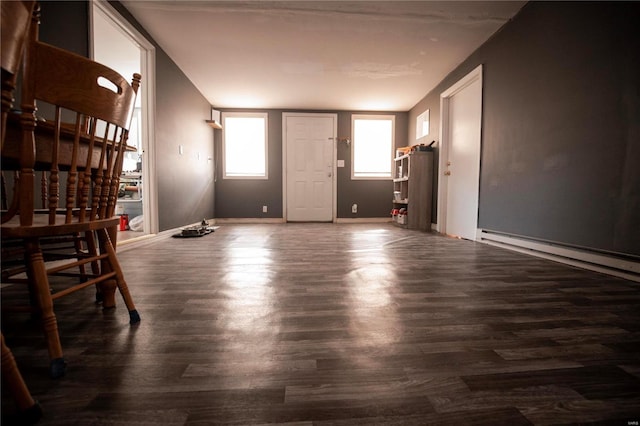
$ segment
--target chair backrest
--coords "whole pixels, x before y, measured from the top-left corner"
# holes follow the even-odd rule
[[[1,140],[4,144],[5,127],[7,115],[13,104],[13,93],[15,89],[16,78],[21,62],[25,43],[28,37],[30,25],[32,18],[32,13],[36,4],[36,1],[0,1],[1,13],[1,36],[0,40],[1,44],[2,90],[1,94],[2,110],[2,123]]]
[[[49,173],[48,191],[48,226],[86,222],[109,218],[114,215],[119,180],[129,127],[133,113],[135,100],[141,77],[135,74],[131,85],[116,71],[89,59],[39,41],[33,35],[26,45],[23,75],[20,124],[22,129],[20,164],[18,212],[21,226],[32,226],[34,221],[35,179],[34,168],[38,157],[38,170],[44,170]],[[44,123],[36,121],[35,114],[39,101],[51,105],[55,111],[53,120]],[[62,195],[60,178],[65,175],[67,181]],[[70,125],[62,122],[71,117]],[[50,130],[48,134],[37,127]]]

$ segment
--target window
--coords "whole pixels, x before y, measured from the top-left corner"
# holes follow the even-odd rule
[[[222,114],[223,140],[223,177],[231,179],[268,179],[267,160],[267,148],[268,144],[267,137],[267,113],[247,113],[231,112]]]
[[[419,139],[429,134],[429,108],[417,117],[416,124],[416,139]]]
[[[392,179],[392,157],[394,142],[395,115],[352,115],[352,122],[352,179]]]

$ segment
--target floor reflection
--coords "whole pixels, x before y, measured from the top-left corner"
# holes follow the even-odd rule
[[[220,293],[222,300],[218,323],[222,334],[230,336],[225,341],[225,350],[228,354],[227,361],[232,360],[238,369],[243,371],[248,375],[256,374],[266,369],[264,354],[269,353],[274,346],[279,332],[279,322],[273,310],[276,302],[273,284],[272,253],[270,249],[264,246],[256,246],[256,244],[267,244],[262,240],[250,242],[237,244],[226,251],[224,258],[220,259],[228,272],[224,275],[220,284]],[[244,342],[254,342],[260,341],[260,351],[247,351]]]
[[[351,271],[346,275],[346,279],[351,316],[350,331],[361,345],[377,347],[394,343],[401,327],[397,314],[393,295],[390,291],[397,279],[396,270],[388,254],[388,250],[385,246],[389,239],[388,232],[383,229],[352,234],[350,243],[351,249],[347,252],[351,257]]]

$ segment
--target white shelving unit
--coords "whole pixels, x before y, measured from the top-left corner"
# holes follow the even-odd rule
[[[142,186],[142,177],[141,173],[126,173],[121,176],[119,188],[118,192],[117,211],[118,214],[129,214],[129,219],[142,214],[142,201],[143,197]]]

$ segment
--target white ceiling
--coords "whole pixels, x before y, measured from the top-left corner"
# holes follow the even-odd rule
[[[215,108],[253,108],[406,111],[412,108],[450,72],[512,17],[524,5],[524,1],[472,1],[468,2],[402,1],[160,1],[126,0],[122,2],[183,71]]]

